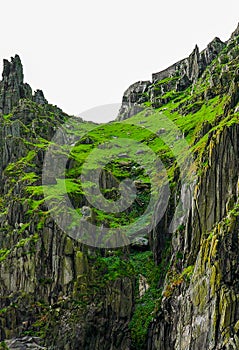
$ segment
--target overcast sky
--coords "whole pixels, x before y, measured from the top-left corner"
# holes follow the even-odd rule
[[[66,1],[46,0],[37,1],[23,0],[17,0],[5,1],[1,0],[1,18],[0,22],[1,42],[0,60],[2,70],[2,59],[11,57],[17,53],[21,58],[24,66],[25,80],[35,89],[39,88],[43,90],[48,101],[59,106],[67,113],[77,115],[96,106],[116,103],[120,103],[124,92],[129,85],[140,80],[150,80],[152,74],[189,55],[197,43],[202,50],[216,36],[226,41],[239,23],[239,0],[228,0],[221,3],[215,0],[203,0],[199,1],[185,0],[177,1],[143,0],[121,0],[117,1],[107,0],[70,0]],[[114,117],[109,115],[105,118],[99,117],[97,121],[105,121]],[[87,118],[92,118],[88,112]]]

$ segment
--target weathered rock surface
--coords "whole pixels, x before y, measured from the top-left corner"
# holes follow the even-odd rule
[[[39,344],[41,343],[41,338],[31,337],[24,337],[22,338],[18,338],[10,340],[8,340],[5,342],[9,350],[25,350],[30,349],[34,350],[43,349],[47,349]]]
[[[37,344],[37,338],[23,337],[34,329],[35,334],[41,335],[44,331],[44,348],[62,350],[69,349],[122,350],[129,350],[131,341],[129,326],[134,304],[135,279],[130,277],[119,278],[111,282],[103,283],[88,258],[95,261],[96,256],[95,250],[83,249],[81,245],[66,235],[47,214],[44,220],[44,215],[34,211],[29,215],[31,199],[25,191],[31,181],[30,177],[25,180],[15,181],[17,173],[11,174],[12,182],[9,178],[8,166],[22,160],[19,171],[27,176],[32,172],[40,178],[34,184],[41,184],[41,174],[44,155],[44,149],[39,144],[43,138],[50,141],[54,134],[56,126],[60,126],[66,115],[58,109],[54,109],[55,115],[43,116],[53,108],[49,105],[21,100],[20,104],[12,110],[12,114],[7,123],[1,118],[0,125],[0,148],[2,156],[0,160],[0,191],[7,204],[4,210],[1,200],[0,229],[0,342],[4,341],[10,349],[41,349],[42,343]],[[102,186],[112,185],[112,176],[102,175]],[[42,213],[47,211],[44,203],[41,207]],[[32,145],[33,141],[38,142],[38,146]],[[37,196],[33,201],[37,201],[42,197]]]
[[[138,113],[144,109],[144,108],[139,106],[142,104],[147,101],[147,96],[145,95],[151,83],[150,81],[141,81],[136,83],[135,83],[128,88],[124,94],[121,108],[119,114],[120,115],[119,120],[123,120],[128,118]]]
[[[161,96],[170,91],[175,90],[176,92],[183,91],[194,84],[202,75],[205,70],[225,47],[227,45],[216,37],[207,47],[207,48],[200,53],[197,45],[189,57],[180,61],[164,70],[152,75],[152,82],[149,81],[145,82],[138,82],[129,87],[124,94],[121,108],[118,115],[118,120],[123,120],[131,117],[146,108],[144,103],[150,101],[154,107],[159,107],[168,102],[168,98],[164,98]]]
[[[0,99],[2,115],[0,121],[0,314],[0,340],[11,349],[88,350],[151,350],[230,350],[239,348],[239,275],[238,260],[239,238],[239,130],[238,115],[233,115],[239,104],[237,36],[238,28],[226,45],[216,37],[201,54],[197,46],[188,58],[153,76],[153,82],[139,82],[131,86],[125,93],[119,119],[125,119],[140,111],[150,101],[155,108],[170,101],[170,92],[179,93],[190,87],[191,101],[180,101],[176,111],[181,114],[182,119],[190,113],[194,116],[209,100],[219,96],[223,101],[222,108],[213,122],[206,119],[199,123],[192,144],[194,162],[190,171],[195,173],[195,180],[190,187],[190,197],[186,196],[188,189],[181,182],[177,167],[172,176],[172,193],[167,210],[163,218],[152,230],[148,238],[142,236],[134,247],[134,254],[152,249],[156,264],[160,266],[160,274],[151,295],[147,294],[151,287],[143,272],[149,255],[142,262],[139,275],[127,270],[126,251],[122,251],[121,260],[117,257],[109,267],[104,260],[118,252],[103,250],[97,251],[70,238],[61,230],[50,216],[42,197],[41,186],[41,174],[45,151],[57,128],[68,117],[59,109],[48,104],[43,94],[39,89],[33,97],[29,87],[24,84],[21,62],[17,55],[11,62],[5,61],[3,79],[0,85]],[[169,224],[180,199],[183,208],[190,199],[191,207],[184,216],[185,220],[174,233],[169,232]],[[147,339],[136,346],[132,336],[132,321],[140,299],[147,323],[142,330],[134,317],[134,325],[138,337],[144,335]],[[90,204],[78,196],[77,191],[71,191],[71,199],[78,204],[85,220],[93,220]],[[119,181],[104,169],[100,178],[102,190],[118,187]],[[129,159],[122,159],[116,164],[128,174],[132,166]],[[147,183],[135,181],[135,185],[141,194],[150,189]],[[86,148],[94,145],[94,137],[85,137],[80,141]],[[55,185],[60,181],[55,168],[55,173],[51,174],[50,185]],[[156,223],[160,207],[159,202],[153,215]],[[157,133],[160,138],[167,131],[162,127]],[[71,171],[75,167],[72,158],[67,165]],[[158,300],[151,309],[152,296]],[[119,158],[128,158],[127,153],[120,153]],[[111,198],[110,191],[105,196]],[[209,84],[205,88],[204,80]]]
[[[239,223],[236,210],[232,211],[238,200],[238,190],[239,128],[237,124],[216,134],[212,134],[208,143],[208,150],[209,154],[208,165],[195,188],[193,201],[187,224],[182,232],[177,232],[172,238],[172,257],[168,274],[165,281],[161,311],[151,327],[148,343],[148,350],[164,350],[175,349],[179,350],[220,349],[237,349],[239,345],[238,330],[239,308],[238,275],[238,228]],[[183,274],[186,270],[193,276],[187,280]]]
[[[44,94],[42,90],[36,90],[36,91],[33,96],[33,101],[36,103],[41,105],[48,104],[48,101],[45,99]]]
[[[23,70],[22,64],[19,56],[17,55],[9,61],[4,59],[4,65],[2,79],[0,83],[0,113],[5,114],[9,114],[14,106],[16,106],[21,98],[32,98],[32,90],[28,84],[24,84],[23,79],[24,79]]]
[[[226,45],[220,39],[216,37],[212,42],[208,44],[207,48],[200,53],[197,44],[193,52],[189,56],[189,57],[180,61],[166,69],[161,72],[153,74],[152,78],[152,82],[156,83],[161,80],[163,80],[172,76],[178,76],[182,77],[185,75],[188,79],[190,83],[192,83],[199,78],[208,65],[216,58],[221,51]]]
[[[17,106],[21,99],[29,99],[39,104],[47,104],[47,100],[46,100],[42,91],[38,89],[32,97],[32,90],[28,83],[24,83],[23,67],[19,56],[17,55],[13,58],[11,58],[11,61],[4,59],[3,65],[3,69],[2,80],[0,83],[0,114],[8,114],[12,111],[13,107]]]
[[[239,22],[238,25],[236,29],[232,34],[230,38],[231,39],[232,39],[236,38],[239,34]]]

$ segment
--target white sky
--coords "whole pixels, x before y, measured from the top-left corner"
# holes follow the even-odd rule
[[[0,25],[1,40],[0,49],[1,70],[3,57],[8,59],[16,53],[20,55],[24,66],[25,80],[35,89],[42,89],[49,102],[57,105],[67,113],[78,115],[84,111],[100,105],[120,103],[124,92],[128,86],[139,80],[150,80],[152,74],[189,55],[197,43],[202,50],[216,36],[226,41],[239,23],[239,0],[228,0],[224,2],[213,0],[194,1],[190,0],[172,1],[148,0],[122,0],[118,1],[106,0],[70,0],[66,1],[46,0],[37,1],[23,0],[0,1],[1,16]],[[113,118],[109,115],[104,119],[95,117],[95,121],[105,121]]]

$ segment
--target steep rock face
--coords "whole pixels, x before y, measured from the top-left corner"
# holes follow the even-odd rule
[[[38,350],[42,349],[43,350],[47,348],[43,347],[40,345],[41,341],[39,338],[35,337],[26,336],[26,337],[14,339],[15,340],[6,341],[5,343],[8,349],[11,350],[23,350],[27,349]]]
[[[158,99],[169,91],[175,90],[176,92],[183,91],[195,83],[205,70],[224,48],[226,44],[216,37],[207,47],[207,48],[200,53],[197,45],[189,57],[180,61],[164,70],[152,75],[152,82],[149,81],[136,83],[129,87],[124,94],[120,111],[117,120],[123,120],[129,118],[145,108],[144,102],[150,101],[153,103],[153,107],[158,107],[168,102],[167,98]]]
[[[44,150],[43,137],[45,142],[50,141],[54,134],[55,130],[67,116],[56,107],[52,114],[52,106],[26,100],[22,100],[13,110],[6,123],[3,117],[0,122],[0,148],[1,152],[0,169],[1,212],[0,221],[0,341],[5,340],[9,349],[26,348],[44,348],[42,339],[25,337],[33,332],[35,336],[44,336],[44,343],[48,349],[107,349],[121,350],[123,345],[125,350],[130,348],[131,341],[130,337],[129,326],[134,303],[135,278],[131,277],[119,277],[113,281],[101,282],[99,275],[92,262],[97,260],[96,251],[85,248],[74,240],[69,238],[55,223],[47,213],[47,209],[44,203],[40,204],[40,211],[32,209],[31,204],[41,202],[41,195],[34,195],[31,200],[27,188],[32,182],[30,173],[34,171],[35,185],[40,185]],[[18,172],[9,170],[18,162]],[[107,185],[110,179],[106,176],[101,182]],[[26,180],[22,179],[21,174],[25,174]]]
[[[167,300],[163,300],[162,308],[163,312],[155,321],[152,327],[149,338],[148,349],[191,349],[195,350],[203,348],[206,349],[237,349],[239,344],[238,341],[238,316],[239,308],[237,255],[238,249],[238,220],[232,220],[228,228],[228,224],[222,223],[213,231],[211,236],[203,239],[194,270],[189,282],[185,282],[185,279],[179,275],[175,274],[170,282],[177,291],[172,291],[168,288],[165,292]]]
[[[231,39],[233,39],[239,35],[239,22],[238,25],[236,29],[232,34],[230,38]]]
[[[0,83],[0,114],[9,114],[14,106],[16,106],[21,98],[27,98],[32,99],[32,91],[29,85],[23,82],[24,77],[22,64],[19,56],[17,55],[9,61],[4,59],[4,65],[2,79]]]
[[[166,350],[173,349],[182,350],[189,349],[197,350],[202,348],[209,349],[237,349],[239,344],[238,331],[239,307],[238,280],[238,223],[237,210],[238,192],[238,161],[239,129],[238,125],[234,125],[220,132],[212,133],[208,143],[208,164],[199,182],[195,187],[192,207],[186,227],[182,231],[178,231],[172,238],[172,256],[169,270],[165,281],[161,311],[151,326],[148,344],[148,350]]]
[[[76,308],[69,309],[62,313],[61,318],[59,318],[59,312],[55,312],[55,320],[53,324],[49,323],[52,330],[48,335],[47,343],[50,349],[54,350],[77,349],[92,350],[90,349],[107,350],[131,350],[131,341],[129,329],[129,323],[133,308],[133,304],[134,286],[129,278],[123,278],[115,281],[101,291],[105,293],[93,298],[86,309],[76,310]]]
[[[125,92],[123,98],[121,108],[119,113],[120,117],[120,121],[128,118],[138,113],[143,109],[140,105],[147,101],[146,93],[151,83],[150,81],[142,81],[135,83],[128,88]]]
[[[33,101],[38,104],[45,105],[43,104],[48,104],[48,102],[45,98],[43,91],[38,89],[33,96]]]

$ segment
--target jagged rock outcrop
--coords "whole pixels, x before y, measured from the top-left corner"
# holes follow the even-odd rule
[[[239,36],[239,22],[238,25],[234,32],[232,34],[230,38],[230,40],[232,40],[238,36]]]
[[[9,61],[4,59],[4,63],[2,79],[0,83],[0,114],[9,114],[14,106],[16,106],[21,98],[27,98],[32,99],[32,92],[31,87],[27,84],[23,82],[24,77],[22,64],[19,56],[17,55]]]
[[[142,104],[147,101],[147,91],[152,82],[148,81],[141,81],[136,83],[135,83],[128,88],[125,92],[123,97],[122,104],[119,114],[120,116],[120,120],[123,120],[128,118],[138,113],[144,109],[140,104]]]
[[[206,69],[211,63],[226,46],[217,36],[207,47],[207,48],[200,53],[197,45],[189,57],[180,61],[164,70],[152,75],[152,82],[149,81],[136,83],[129,87],[124,94],[121,108],[118,115],[118,120],[123,120],[129,118],[146,108],[145,102],[152,102],[153,107],[159,107],[169,101],[167,98],[163,98],[163,95],[168,92],[173,90],[177,92],[179,91],[183,91],[189,87],[194,85],[195,83],[201,76]]]
[[[24,83],[24,79],[23,68],[20,57],[16,54],[15,57],[10,59],[11,61],[4,59],[3,64],[3,69],[2,80],[0,83],[0,114],[4,114],[6,115],[10,113],[14,107],[16,107],[21,99],[28,99],[32,100],[38,104],[47,104],[48,102],[45,98],[42,90],[37,90],[32,97],[32,90],[29,84]]]
[[[48,104],[48,102],[45,98],[43,91],[38,89],[38,91],[37,89],[33,96],[33,101],[36,103],[41,105]]]

